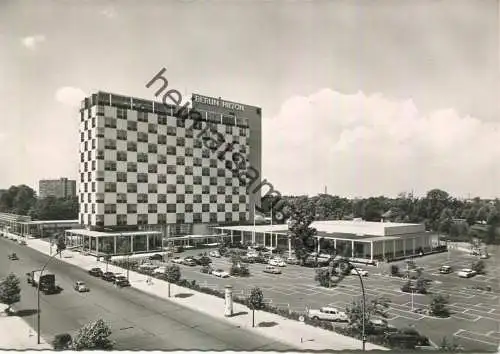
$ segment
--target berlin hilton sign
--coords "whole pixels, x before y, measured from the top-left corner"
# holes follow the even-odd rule
[[[193,95],[193,101],[199,103],[215,106],[221,107],[223,108],[241,111],[244,111],[244,106],[240,104],[230,102],[215,98],[197,95]]]

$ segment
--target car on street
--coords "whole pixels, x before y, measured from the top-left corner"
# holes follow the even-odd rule
[[[160,254],[155,254],[151,256],[150,255],[149,260],[161,261],[163,260],[163,256]]]
[[[19,259],[16,253],[13,253],[8,255],[9,260],[19,260]]]
[[[329,307],[323,307],[319,309],[310,309],[307,314],[309,318],[314,320],[337,321],[348,321],[348,318],[345,312],[339,310],[335,308]]]
[[[180,257],[174,257],[171,261],[173,262],[171,263],[182,264],[183,264],[184,259]]]
[[[93,268],[92,268],[87,272],[91,275],[97,277],[102,277],[103,273],[104,272],[100,269],[102,268],[95,267]]]
[[[218,277],[222,278],[226,278],[230,276],[231,275],[227,272],[221,269],[215,269],[217,270],[213,270],[211,274]]]
[[[466,269],[468,268],[460,270],[457,274],[459,278],[470,278],[476,275],[477,273],[477,272],[471,269]]]
[[[413,344],[409,347],[420,346],[429,346],[430,344],[429,339],[421,334],[413,328],[405,328],[394,331],[385,334],[385,340],[392,345],[393,344],[401,343],[401,342],[410,344]]]
[[[441,274],[448,274],[453,272],[453,270],[451,266],[448,266],[444,265],[440,267],[439,272]]]
[[[221,258],[221,256],[219,252],[220,251],[210,251],[209,254],[210,257],[219,258]]]
[[[101,277],[102,277],[103,280],[110,282],[114,282],[116,275],[112,272],[104,272]]]
[[[90,290],[85,283],[86,282],[80,281],[76,281],[74,287],[74,289],[78,292],[89,292]]]
[[[187,266],[195,266],[197,265],[196,261],[193,258],[187,257],[185,258],[184,259],[182,263],[183,264]]]
[[[131,286],[131,285],[129,281],[125,276],[122,275],[118,275],[115,277],[114,284],[118,286],[123,287]]]
[[[365,270],[361,268],[352,268],[350,272],[351,275],[358,275],[358,273],[359,271],[359,275],[363,276],[364,277],[368,276],[368,272]]]
[[[263,271],[264,273],[275,274],[281,274],[281,270],[278,268],[274,266],[269,265],[265,267]]]
[[[268,263],[269,265],[274,266],[281,267],[285,267],[286,265],[286,261],[285,263],[282,259],[276,258],[272,259],[270,259]]]
[[[158,266],[150,263],[144,263],[139,266],[139,269],[145,271],[149,272],[153,272],[154,270],[158,268]]]

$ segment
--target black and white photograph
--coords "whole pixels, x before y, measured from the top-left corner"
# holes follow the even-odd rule
[[[500,341],[500,1],[493,0],[0,0],[0,351],[61,351],[268,352],[452,352],[499,353]]]

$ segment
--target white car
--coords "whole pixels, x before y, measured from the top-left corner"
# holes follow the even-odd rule
[[[480,255],[480,259],[487,259],[489,258],[489,254],[487,253],[483,253]]]
[[[287,266],[286,265],[286,262],[280,259],[272,259],[270,260],[269,260],[268,264],[272,266],[283,267]]]
[[[215,269],[217,270],[213,270],[211,274],[217,276],[217,277],[226,278],[230,276],[231,275],[227,272],[221,269]]]
[[[88,292],[89,290],[89,289],[83,281],[77,281],[75,284],[74,289],[78,292]]]
[[[345,312],[339,310],[335,308],[329,307],[323,307],[318,310],[312,309],[308,311],[308,317],[312,319],[318,320],[335,321],[348,321],[348,318]]]
[[[478,273],[477,272],[471,269],[461,269],[457,274],[459,277],[464,278],[469,278],[474,276]]]
[[[264,273],[275,274],[281,274],[281,270],[280,269],[270,265],[267,265],[263,271]]]
[[[358,275],[358,271],[359,273],[359,275],[364,276],[362,277],[368,276],[368,272],[366,270],[359,268],[352,268],[350,272],[351,275]]]
[[[165,266],[161,266],[159,267],[155,269],[154,268],[153,274],[164,274],[166,272],[166,268]]]
[[[173,262],[171,263],[182,264],[183,264],[184,259],[180,257],[174,257],[171,261]]]
[[[220,253],[217,251],[210,251],[209,254],[210,257],[219,258],[221,257]]]

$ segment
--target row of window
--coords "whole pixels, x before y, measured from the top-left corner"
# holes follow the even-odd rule
[[[137,195],[137,203],[149,203],[152,198],[147,194],[142,193]],[[127,203],[127,195],[123,193],[118,193],[116,196],[117,204],[123,204]],[[167,194],[157,194],[156,201],[158,203],[167,203]],[[185,203],[185,194],[180,194],[176,196],[176,203]],[[96,203],[104,203],[104,194],[98,193],[96,196]],[[202,195],[196,194],[193,197],[193,203],[202,203]],[[211,195],[209,198],[209,203],[213,204],[218,203],[218,199],[217,195]],[[225,203],[229,204],[233,203],[233,199],[231,195],[226,195],[224,199]],[[246,195],[239,195],[238,200],[239,203],[242,204],[246,203]],[[176,193],[175,189],[175,185],[168,185],[172,187],[167,193]],[[86,202],[91,203],[91,197],[89,194]],[[83,202],[85,200],[83,195],[81,195],[80,201]],[[203,193],[204,195],[209,194],[207,190],[207,193]]]
[[[105,182],[104,187],[105,192],[116,192],[116,182]],[[127,183],[127,193],[137,193],[137,183]],[[229,194],[226,186],[217,186],[217,194],[222,195]],[[150,183],[148,186],[148,193],[157,193],[157,184]],[[184,184],[185,182],[184,176],[176,176],[176,184]],[[205,185],[202,188],[202,194],[210,194],[209,186]],[[192,185],[186,185],[186,189],[185,194],[192,194]],[[236,195],[239,194],[239,189],[235,186],[232,191],[232,195]],[[91,182],[91,191],[96,192],[95,182]],[[84,184],[84,192],[87,193],[89,192],[88,184]],[[189,186],[189,190],[187,187]]]
[[[116,214],[116,204],[104,204],[104,214]],[[137,213],[137,204],[127,204],[127,214],[133,214]],[[177,213],[177,204],[167,204],[167,213]],[[148,213],[157,213],[157,204],[148,204]],[[184,211],[192,213],[194,210],[193,204],[184,204]],[[226,212],[226,204],[217,204],[217,212]],[[210,204],[202,204],[202,212],[210,212]],[[234,212],[239,212],[240,209],[238,204],[232,204],[231,209]],[[91,204],[91,213],[95,215],[95,204]],[[88,206],[86,203],[84,206],[84,212],[88,214]]]
[[[148,214],[137,214],[137,225],[148,225]],[[116,216],[117,220],[117,225],[127,225],[127,215],[120,214]],[[167,215],[163,214],[157,214],[157,224],[167,224]],[[186,223],[186,217],[184,213],[176,213],[176,223]],[[96,226],[104,227],[104,215],[96,215]],[[193,213],[193,223],[202,223],[202,213]],[[231,212],[225,212],[224,217],[224,222],[230,222],[235,221]],[[219,221],[216,213],[209,213],[209,222],[214,223]],[[90,215],[87,215],[87,219],[83,213],[80,218],[80,222],[83,224],[87,223],[90,224]],[[239,217],[237,221],[246,221],[246,213],[241,212],[237,215]]]

